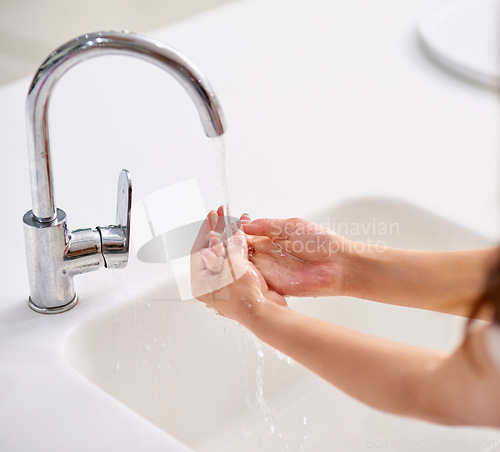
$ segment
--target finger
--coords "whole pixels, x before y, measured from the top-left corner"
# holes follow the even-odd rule
[[[223,267],[225,261],[224,257],[219,256],[210,249],[203,249],[200,253],[206,267],[208,269],[214,273],[220,273]]]
[[[211,230],[216,233],[220,235],[224,232],[224,224],[223,217],[221,217],[220,212],[220,207],[219,207],[216,212],[215,211],[211,217]]]
[[[224,211],[224,207],[220,206],[217,211],[219,218],[219,226],[218,231],[223,232],[228,236],[233,235],[234,231],[240,227],[240,222],[233,218],[229,216],[228,211]],[[248,218],[246,221],[250,220],[249,214],[245,214]]]
[[[201,251],[194,253],[191,254],[190,263],[191,276],[192,278],[196,278],[206,269],[206,265],[202,257],[201,256]]]
[[[211,247],[215,246],[219,243],[224,243],[225,239],[224,234],[224,217],[220,217],[220,206],[219,209],[210,217],[211,223],[210,239],[209,242]]]
[[[224,245],[221,240],[216,238],[216,240],[219,240],[219,242],[210,247],[210,249],[216,256],[224,258],[226,257],[226,250]]]
[[[233,281],[244,275],[248,270],[250,264],[248,260],[248,247],[245,234],[241,230],[237,230],[232,236],[228,238],[227,248],[228,260],[227,258]]]
[[[246,258],[248,248],[246,236],[242,231],[238,229],[232,236],[228,238],[227,243],[227,249],[228,255],[237,254],[242,255]]]
[[[251,218],[248,213],[243,213],[240,217],[240,222],[239,220],[238,228],[242,229],[244,224],[247,224],[251,222]]]
[[[213,231],[210,231],[209,236],[209,248],[212,248],[219,244],[223,242],[223,240],[220,234]]]
[[[296,228],[295,219],[259,219],[243,224],[243,230],[246,234],[266,236],[273,238],[287,238]]]
[[[222,205],[217,209],[217,223],[215,226],[214,231],[220,234],[223,234],[225,230],[226,224],[224,213],[224,209]]]
[[[208,241],[210,237],[210,231],[214,229],[212,229],[213,217],[217,218],[217,213],[213,210],[209,212],[209,213],[203,222],[201,226],[192,248],[191,253],[193,254],[199,252],[203,248],[208,247]]]

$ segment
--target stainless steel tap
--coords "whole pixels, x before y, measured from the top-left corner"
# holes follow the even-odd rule
[[[119,177],[116,225],[76,230],[69,232],[65,212],[55,207],[48,127],[48,111],[50,95],[59,78],[69,69],[78,63],[92,57],[111,54],[123,54],[138,57],[162,68],[178,80],[190,95],[198,110],[206,135],[212,137],[223,135],[225,126],[222,111],[212,88],[206,79],[194,65],[175,49],[147,37],[127,32],[98,32],[81,36],[63,45],[53,52],[40,67],[33,80],[27,97],[26,116],[32,202],[33,208],[23,216],[30,287],[29,306],[38,313],[52,314],[67,311],[76,305],[77,298],[72,281],[75,275],[99,269],[103,265],[108,268],[121,268],[127,265],[129,251],[130,219],[132,184],[128,171],[122,170]]]

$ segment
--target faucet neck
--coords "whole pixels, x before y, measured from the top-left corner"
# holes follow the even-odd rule
[[[210,137],[222,135],[225,129],[224,118],[218,101],[210,84],[194,65],[176,50],[155,40],[137,34],[122,32],[98,32],[81,36],[65,44],[52,53],[40,67],[33,80],[28,93],[26,111],[28,150],[29,154],[33,219],[40,223],[51,223],[56,217],[53,181],[51,170],[50,147],[48,128],[48,106],[51,93],[59,78],[72,67],[82,61],[95,56],[110,54],[122,54],[138,57],[162,68],[178,80],[191,96],[198,110],[206,135]]]

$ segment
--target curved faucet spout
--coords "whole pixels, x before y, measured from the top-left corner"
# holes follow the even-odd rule
[[[50,148],[47,112],[50,95],[57,81],[66,71],[79,62],[95,56],[110,54],[123,54],[138,57],[162,68],[177,79],[190,95],[198,110],[206,135],[210,137],[222,135],[225,127],[222,111],[212,88],[207,80],[194,65],[176,50],[157,41],[137,34],[125,32],[98,32],[81,36],[65,44],[52,53],[40,67],[32,82],[27,99],[27,128],[32,200],[33,206],[33,219],[40,223],[48,223],[54,221],[56,217],[53,182],[51,171]]]

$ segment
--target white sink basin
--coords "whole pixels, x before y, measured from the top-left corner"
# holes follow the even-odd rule
[[[354,450],[381,447],[392,450],[416,450],[424,441],[434,440],[432,451],[457,450],[455,441],[462,440],[471,446],[459,450],[479,450],[474,442],[498,438],[492,430],[442,427],[379,413],[356,402],[302,367],[254,338],[245,330],[231,321],[216,315],[202,304],[194,301],[180,301],[167,296],[175,289],[164,284],[145,294],[137,301],[125,304],[74,329],[65,343],[65,356],[70,365],[90,381],[162,429],[194,449],[201,451]],[[391,246],[426,249],[455,249],[490,245],[485,239],[412,206],[397,201],[380,199],[363,199],[349,202],[316,216],[313,220],[348,231],[357,240],[381,240]],[[299,311],[376,335],[417,345],[449,350],[458,343],[463,333],[463,319],[414,309],[400,308],[361,300],[340,298],[290,300],[290,305]],[[356,234],[364,226],[365,234]]]

